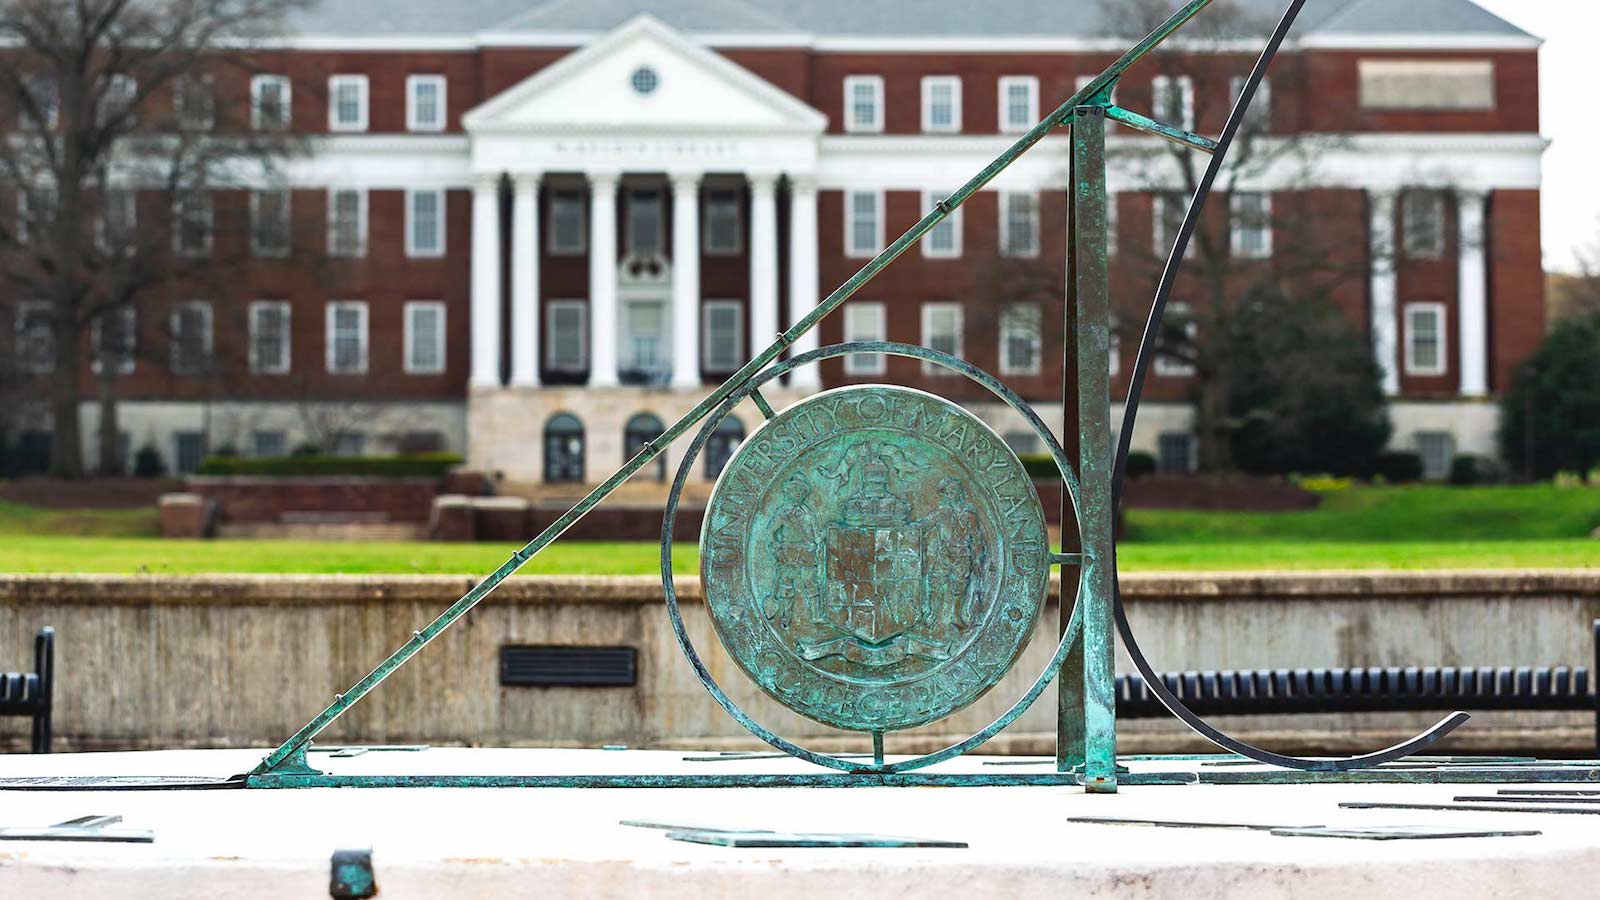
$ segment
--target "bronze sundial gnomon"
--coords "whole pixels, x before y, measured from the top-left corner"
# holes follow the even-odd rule
[[[823,392],[779,412],[748,438],[729,460],[712,493],[702,531],[701,573],[710,614],[724,647],[747,674],[780,703],[823,724],[860,731],[892,731],[924,725],[970,705],[1008,672],[1035,631],[1050,574],[1047,534],[1039,497],[1019,460],[991,428],[958,406],[920,390],[864,385]]]

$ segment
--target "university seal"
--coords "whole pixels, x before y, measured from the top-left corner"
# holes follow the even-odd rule
[[[1048,540],[1041,503],[1018,458],[988,426],[952,403],[920,391],[881,385],[833,389],[799,402],[764,423],[735,451],[713,489],[701,535],[701,575],[709,611],[722,644],[740,667],[778,702],[821,723],[862,732],[909,729],[943,718],[971,704],[1008,672],[1035,631],[1049,576]]]

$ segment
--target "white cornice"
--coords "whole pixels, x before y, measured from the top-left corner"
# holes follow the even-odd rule
[[[1360,34],[1320,33],[1307,36],[1299,42],[1299,46],[1306,49],[1367,50],[1412,50],[1423,51],[1474,50],[1537,50],[1543,43],[1542,39],[1529,35],[1433,34],[1424,35],[1406,34]]]

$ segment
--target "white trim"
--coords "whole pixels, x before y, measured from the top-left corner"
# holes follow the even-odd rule
[[[440,374],[446,371],[446,343],[447,311],[443,301],[407,301],[403,308],[403,369],[408,374]],[[414,315],[419,312],[434,312],[437,316],[437,326],[435,336],[435,350],[437,357],[437,365],[424,367],[417,364],[414,356],[415,345]]]
[[[333,300],[326,303],[325,318],[325,360],[326,370],[329,374],[342,375],[362,375],[367,373],[370,365],[370,325],[368,304],[364,301],[354,300]],[[358,366],[350,369],[340,369],[336,367],[336,312],[347,308],[357,311],[359,315],[360,362]]]
[[[1031,376],[1041,374],[1043,346],[1042,334],[1043,312],[1040,303],[1023,302],[1007,304],[1001,308],[999,319],[999,343],[998,350],[999,368],[1002,375]],[[1013,314],[1024,310],[1032,310],[1033,318],[1031,331],[1021,336],[1031,341],[1033,349],[1033,363],[1027,366],[1013,366],[1009,358],[1010,326],[1017,324]]]
[[[844,343],[887,340],[887,320],[886,305],[878,301],[850,301],[844,305],[843,328]],[[844,373],[848,376],[882,375],[886,369],[886,357],[882,354],[867,354],[855,353],[844,356]],[[875,326],[870,333],[861,333],[857,330],[861,323],[857,320],[862,314],[875,320]]]
[[[589,368],[589,305],[586,300],[576,299],[553,299],[546,302],[544,330],[545,339],[543,369],[556,372],[579,373]],[[554,320],[556,312],[563,309],[575,309],[579,314],[579,332],[577,336],[578,364],[572,367],[562,367],[555,364],[555,343],[557,335]]]
[[[264,127],[260,97],[261,90],[264,84],[271,82],[279,85],[281,89],[283,121],[269,130],[275,131],[286,131],[292,129],[292,82],[287,76],[275,74],[261,74],[252,77],[250,85],[251,108],[250,112],[251,128],[258,131],[268,130]]]
[[[248,306],[247,318],[248,366],[251,374],[281,375],[290,373],[292,363],[292,306],[285,300],[259,300],[251,302]],[[283,316],[283,348],[281,365],[265,366],[257,355],[256,338],[258,313],[263,312],[269,309],[279,310]]]
[[[334,74],[328,78],[328,131],[337,133],[364,132],[368,130],[370,119],[370,85],[368,76],[363,74]],[[357,88],[358,119],[354,122],[346,123],[339,120],[338,115],[339,107],[338,92],[346,84]]]
[[[1402,313],[1404,341],[1404,370],[1407,375],[1422,376],[1442,376],[1448,371],[1448,342],[1445,304],[1441,302],[1409,302],[1402,305]],[[1431,314],[1434,318],[1437,349],[1436,365],[1431,366],[1420,366],[1415,359],[1414,329],[1412,316],[1414,312]]]
[[[922,257],[930,259],[957,259],[963,255],[963,224],[964,212],[963,207],[956,207],[943,222],[927,233],[920,242]],[[933,245],[933,236],[940,228],[948,228],[952,238],[952,247],[947,250],[936,249]],[[923,191],[922,201],[925,208],[931,211],[939,201],[948,196],[949,192]]]
[[[327,251],[329,256],[341,258],[363,258],[367,256],[369,230],[368,206],[369,200],[368,191],[360,188],[344,187],[328,187],[327,192]],[[357,223],[357,235],[358,247],[352,252],[339,252],[336,248],[337,195],[346,192],[354,193],[358,196]]]
[[[1008,75],[998,78],[997,95],[997,130],[1001,133],[1006,134],[1026,132],[1039,121],[1039,106],[1040,84],[1037,76],[1027,75]],[[1016,84],[1026,87],[1029,93],[1028,109],[1023,123],[1010,123],[1007,119],[1010,106],[1008,96],[1008,89]]]
[[[1299,41],[1298,46],[1306,49],[1370,50],[1390,49],[1409,50],[1536,50],[1543,45],[1544,39],[1531,35],[1493,35],[1462,33],[1371,34],[1329,32],[1309,35]]]
[[[957,75],[930,75],[922,77],[920,86],[921,106],[921,131],[925,134],[957,134],[962,132],[962,78]],[[944,125],[935,125],[932,120],[934,89],[949,88],[950,100],[950,122]]]
[[[588,222],[589,200],[583,187],[563,187],[551,186],[547,192],[547,207],[545,211],[546,250],[550,256],[570,257],[586,255],[587,251],[589,227]],[[578,210],[578,236],[575,244],[567,246],[558,246],[556,239],[557,233],[555,209],[558,197],[569,196],[574,197]]]
[[[1274,229],[1272,207],[1272,193],[1263,191],[1236,191],[1229,194],[1229,206],[1230,254],[1236,259],[1269,259],[1273,255],[1274,245]],[[1263,202],[1262,215],[1265,221],[1257,225],[1265,231],[1261,249],[1257,251],[1247,251],[1244,245],[1244,237],[1246,230],[1241,224],[1240,201],[1247,197],[1260,197]]]
[[[448,124],[448,82],[446,76],[439,74],[418,74],[408,76],[406,82],[406,118],[408,131],[419,133],[443,132]],[[438,120],[436,123],[422,123],[417,116],[416,92],[418,87],[429,83],[436,88],[436,104]]]
[[[958,358],[963,357],[964,331],[964,311],[960,302],[932,301],[921,304],[921,345],[927,348],[933,349],[932,321],[935,314],[953,312],[955,317],[954,346],[949,354]],[[922,364],[922,374],[932,376],[953,376],[959,374],[925,359]]]
[[[844,256],[851,258],[871,258],[880,253],[884,245],[885,223],[885,193],[880,190],[850,190],[843,195],[844,219]],[[872,248],[859,248],[854,245],[855,231],[854,227],[855,196],[871,194],[875,199],[874,224],[874,241]]]
[[[437,258],[445,256],[447,248],[446,229],[446,218],[447,194],[443,189],[432,188],[428,189],[407,190],[405,194],[405,210],[404,219],[406,256],[413,258]],[[431,195],[435,197],[436,236],[437,246],[431,249],[421,248],[415,243],[415,199],[422,195]]]
[[[843,131],[850,133],[882,133],[884,129],[884,98],[885,94],[883,77],[878,75],[848,75],[843,78],[843,97],[841,114]],[[872,122],[865,124],[858,123],[854,116],[854,91],[857,84],[873,88],[873,102],[874,118]]]
[[[214,346],[213,312],[211,303],[203,300],[193,300],[175,304],[169,315],[169,370],[176,375],[192,375],[204,373],[211,358]],[[179,357],[181,344],[179,324],[183,310],[193,310],[201,313],[202,331],[201,351],[204,359],[198,367],[192,368],[181,365]]]
[[[699,364],[704,371],[714,374],[729,374],[738,369],[745,357],[744,348],[744,336],[747,331],[744,314],[744,305],[739,300],[725,299],[708,299],[701,302],[701,326],[702,330],[701,349]],[[711,312],[716,309],[730,309],[734,312],[736,320],[733,331],[734,345],[730,362],[726,364],[719,363],[711,359],[712,331],[710,323]]]

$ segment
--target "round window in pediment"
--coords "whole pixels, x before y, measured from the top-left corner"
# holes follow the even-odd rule
[[[636,92],[642,95],[649,95],[656,91],[660,83],[660,76],[652,66],[644,65],[635,69],[630,77],[631,86]]]

